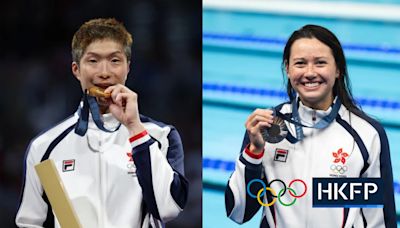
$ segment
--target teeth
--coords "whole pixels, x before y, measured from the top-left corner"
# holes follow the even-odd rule
[[[317,82],[312,82],[308,83],[305,83],[305,86],[308,87],[315,87],[319,85],[319,83]]]

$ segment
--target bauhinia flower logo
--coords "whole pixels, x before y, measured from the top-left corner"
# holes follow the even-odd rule
[[[131,152],[127,152],[129,153],[126,153],[129,158],[129,162],[132,161],[133,161],[132,153]]]
[[[335,158],[333,162],[336,163],[342,162],[340,163],[345,164],[346,160],[347,157],[349,156],[348,153],[345,152],[344,153],[342,148],[340,148],[337,152],[333,152],[333,157]]]

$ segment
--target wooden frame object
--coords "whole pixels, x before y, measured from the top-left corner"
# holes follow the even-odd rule
[[[62,181],[58,172],[56,168],[53,160],[48,159],[35,166],[36,171],[39,177],[40,181],[49,200],[53,210],[62,228],[82,228],[76,213],[73,208],[72,204],[65,189]]]

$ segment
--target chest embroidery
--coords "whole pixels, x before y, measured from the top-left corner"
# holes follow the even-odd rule
[[[330,169],[331,171],[330,176],[335,177],[348,177],[345,175],[343,175],[347,172],[348,168],[345,164],[347,160],[346,160],[349,156],[349,155],[346,151],[345,153],[341,147],[337,152],[332,152],[333,160],[333,164],[331,164]]]
[[[278,148],[275,150],[274,161],[285,162],[286,162],[288,156],[288,152],[290,151],[283,149]]]
[[[68,160],[63,160],[62,167],[62,171],[65,172],[74,171],[75,167],[75,159],[72,159]]]
[[[127,174],[132,176],[132,177],[136,176],[136,168],[134,164],[132,154],[131,152],[127,152],[126,155],[128,156],[127,169]]]

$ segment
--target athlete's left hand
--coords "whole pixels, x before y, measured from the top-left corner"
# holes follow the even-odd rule
[[[139,114],[138,107],[137,99],[138,95],[127,87],[121,84],[117,84],[107,88],[104,92],[111,94],[111,103],[109,107],[109,110],[115,118],[128,128],[130,135],[133,136],[145,130],[143,124],[141,123]]]

